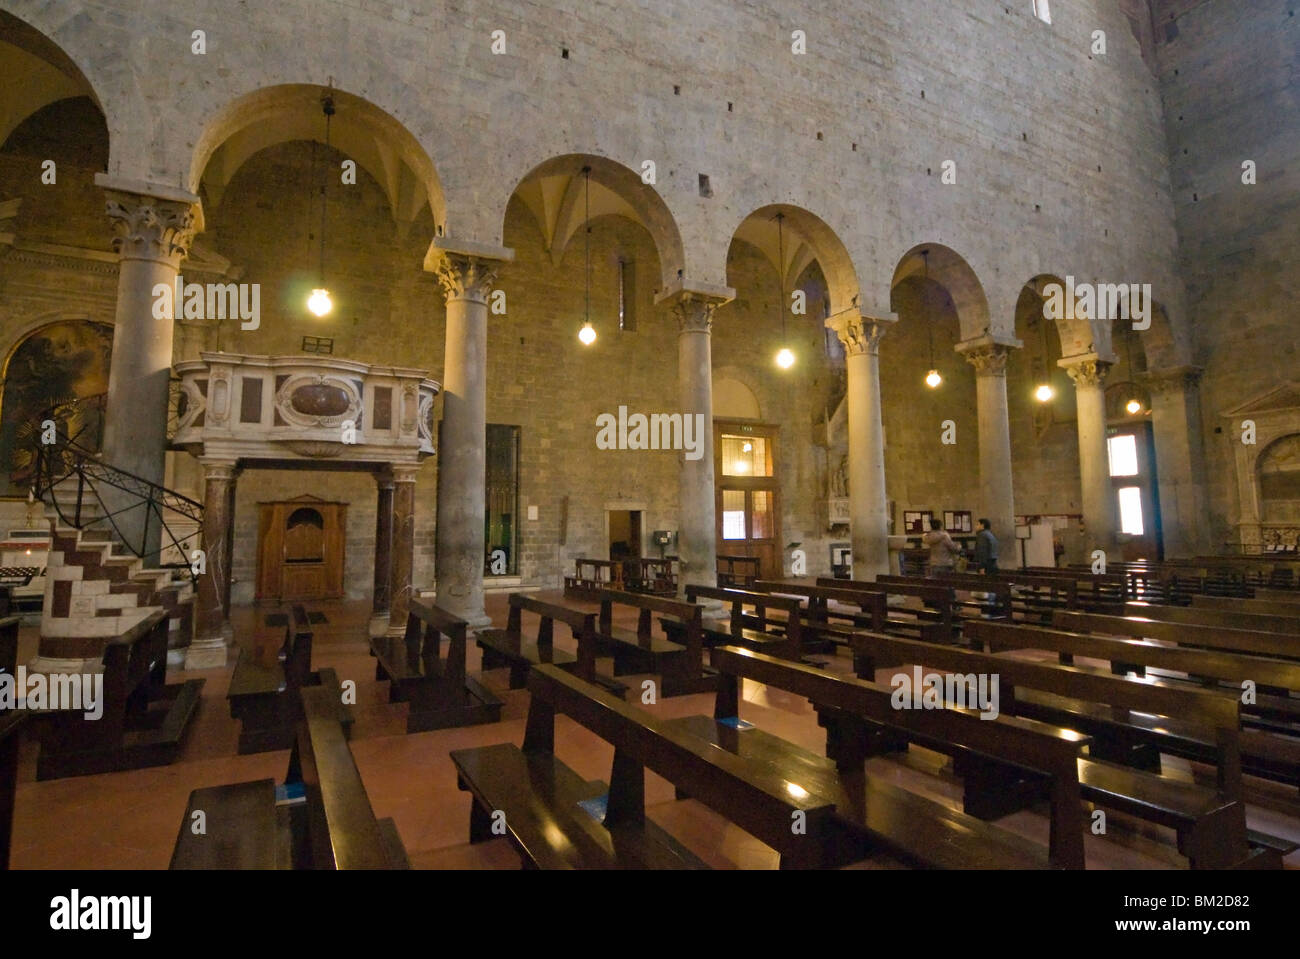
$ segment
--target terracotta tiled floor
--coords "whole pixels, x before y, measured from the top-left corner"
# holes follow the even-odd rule
[[[236,756],[238,724],[230,718],[225,696],[232,668],[195,674],[206,680],[201,704],[179,760],[171,766],[35,783],[36,743],[25,741],[20,764],[12,866],[21,869],[165,869],[192,789],[262,778],[284,779],[288,751]],[[341,680],[355,680],[358,697],[351,748],[378,817],[393,817],[415,869],[515,869],[519,861],[504,839],[471,847],[467,842],[469,796],[457,790],[450,750],[507,741],[521,744],[528,699],[525,691],[509,691],[504,669],[483,674],[483,681],[506,701],[500,724],[405,735],[405,705],[387,703],[387,683],[377,683],[365,639],[368,606],[363,603],[322,604],[330,623],[315,628],[314,665],[335,667]],[[675,801],[672,785],[652,774],[647,776],[647,802],[651,817],[709,863],[720,868],[776,868],[776,853],[694,801]],[[1089,868],[1182,868],[1170,832],[1111,813],[1107,837],[1086,837]],[[825,738],[807,701],[747,682],[742,716],[761,728],[819,753]],[[914,747],[907,755],[870,759],[868,771],[959,809],[962,785],[949,772],[945,757]],[[1249,821],[1255,829],[1300,840],[1300,806],[1294,790],[1250,780]],[[608,780],[613,748],[563,717],[557,722],[557,752],[576,772],[588,779]],[[1049,823],[1041,812],[1024,811],[999,821],[999,825],[1046,844]],[[668,717],[712,713],[711,696],[696,695],[663,700],[651,708]],[[1208,772],[1168,759],[1166,768],[1177,775],[1204,779]],[[495,622],[505,623],[506,597],[491,594],[487,607]],[[235,610],[236,635],[249,635],[254,609]],[[19,661],[35,653],[35,630],[24,631]],[[895,868],[897,864],[882,856],[859,868]],[[479,674],[479,653],[471,643],[469,669]],[[849,673],[847,657],[837,657],[828,668]],[[1287,864],[1300,869],[1300,854]],[[636,689],[641,677],[625,678]],[[169,678],[191,678],[179,671]]]

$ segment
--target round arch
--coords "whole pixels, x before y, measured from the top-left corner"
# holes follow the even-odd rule
[[[826,281],[831,314],[836,315],[857,305],[859,294],[858,276],[847,249],[833,228],[820,217],[804,208],[788,204],[769,204],[756,209],[743,218],[732,232],[731,244],[739,240],[747,243],[759,250],[783,279],[786,288],[790,290],[811,264],[816,263]],[[779,254],[784,256],[785,262],[779,263]],[[778,232],[778,216],[782,228]]]
[[[77,63],[56,43],[38,29],[10,13],[0,10],[0,90],[6,91],[0,98],[0,147],[6,142],[13,131],[25,120],[47,106],[62,100],[84,96],[90,98],[102,117],[105,112],[101,98]],[[105,121],[105,137],[109,128]]]
[[[1047,316],[1045,304],[1056,287],[1066,289],[1066,281],[1056,274],[1044,273],[1031,278],[1022,289],[1022,296],[1029,295],[1037,298],[1039,311],[1044,318],[1055,325],[1063,358],[1094,352],[1109,356],[1109,329],[1099,335],[1091,320],[1071,317],[1052,319]]]
[[[287,84],[257,89],[226,104],[205,121],[192,153],[186,188],[196,194],[205,185],[210,203],[219,204],[222,192],[242,164],[265,147],[293,140],[325,141],[325,120],[322,103],[324,96],[332,97],[336,109],[330,121],[331,145],[349,156],[369,172],[387,195],[394,218],[399,224],[412,222],[427,205],[439,235],[445,228],[447,213],[444,191],[433,162],[413,134],[392,115],[370,101],[341,89],[310,84]]]
[[[891,281],[891,302],[893,293],[903,282],[927,276],[928,280],[941,286],[947,291],[957,315],[961,339],[973,339],[988,332],[990,327],[990,312],[986,293],[973,269],[965,259],[949,247],[936,243],[922,243],[911,248],[898,262]]]
[[[581,230],[585,221],[585,187],[590,184],[590,216],[620,215],[639,223],[650,235],[659,257],[663,289],[683,274],[684,250],[678,224],[659,193],[643,181],[640,175],[617,161],[596,154],[574,153],[553,157],[532,168],[518,183],[506,201],[518,195],[533,215],[554,262],[559,264],[569,243]],[[501,232],[504,237],[506,213],[503,208],[500,220]]]

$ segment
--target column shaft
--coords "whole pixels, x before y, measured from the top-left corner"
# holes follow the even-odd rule
[[[990,520],[994,534],[1002,545],[1000,555],[1003,565],[1010,565],[1015,538],[1015,516],[1012,461],[1006,379],[1006,365],[1011,345],[986,338],[965,349],[959,348],[976,370],[977,406],[979,441],[980,483],[980,507],[982,515]]]
[[[389,617],[389,635],[404,635],[413,589],[413,564],[415,513],[415,483],[418,470],[412,467],[394,467],[394,480],[392,496],[392,530]],[[438,605],[443,605],[440,592]]]
[[[1076,387],[1077,420],[1086,549],[1089,555],[1095,550],[1115,552],[1117,525],[1115,496],[1110,474],[1106,431],[1107,427],[1104,382],[1110,364],[1103,361],[1087,360],[1066,367]]]
[[[1150,389],[1152,430],[1156,456],[1163,549],[1166,558],[1191,557],[1214,551],[1208,537],[1208,525],[1205,521],[1203,459],[1201,448],[1202,427],[1197,391],[1200,370],[1191,366],[1151,373],[1146,380]]]
[[[229,619],[230,571],[229,558],[231,554],[234,477],[233,461],[203,458],[201,462],[204,470],[205,488],[202,546],[206,559],[206,571],[197,580],[194,639],[186,654],[185,669],[225,666],[227,643],[233,634]]]
[[[678,357],[678,381],[679,401],[683,417],[702,414],[701,457],[693,460],[682,456],[679,477],[678,551],[680,559],[679,593],[684,596],[687,584],[717,586],[717,541],[715,471],[713,432],[711,334],[712,315],[720,301],[707,297],[684,294],[672,306],[679,320]]]
[[[487,321],[487,296],[495,279],[495,261],[459,254],[445,253],[438,264],[438,275],[447,297],[445,367],[443,387],[443,411],[438,467],[436,534],[436,571],[438,604],[478,628],[488,624],[483,597],[483,568],[485,560],[486,329]],[[395,545],[394,572],[400,562]],[[399,599],[394,591],[394,609]]]
[[[394,482],[390,475],[376,476],[377,488],[377,498],[372,615],[372,634],[386,630],[390,623],[392,587],[391,578],[394,518]]]

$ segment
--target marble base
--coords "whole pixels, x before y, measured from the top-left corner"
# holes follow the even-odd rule
[[[184,670],[223,668],[229,663],[230,649],[233,645],[233,628],[229,624],[225,624],[221,635],[194,639],[184,652]]]

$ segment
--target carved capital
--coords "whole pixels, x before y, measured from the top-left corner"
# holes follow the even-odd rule
[[[441,251],[433,265],[433,269],[448,301],[463,299],[486,305],[488,296],[496,280],[501,263],[497,260],[480,256],[449,251]]]
[[[205,482],[229,482],[234,479],[236,464],[234,460],[209,457],[198,457],[203,470]]]
[[[1064,367],[1077,388],[1089,387],[1094,388],[1099,388],[1103,385],[1112,364],[1105,361],[1094,359],[1084,360]]]
[[[680,332],[696,332],[711,333],[713,316],[717,308],[726,301],[722,298],[705,294],[690,292],[684,292],[671,303],[672,311],[678,322]]]
[[[106,210],[115,232],[113,247],[121,258],[160,261],[176,268],[188,254],[198,227],[196,204],[110,190],[107,195]]]
[[[827,325],[835,331],[848,356],[865,354],[878,355],[880,341],[890,324],[886,320],[860,315],[847,314],[843,317],[828,321]]]
[[[417,465],[402,464],[396,463],[390,466],[392,479],[395,484],[415,484],[421,467]]]
[[[964,351],[965,358],[975,369],[977,376],[986,376],[1005,377],[1007,361],[1012,349],[1008,344],[993,343],[980,346]]]

